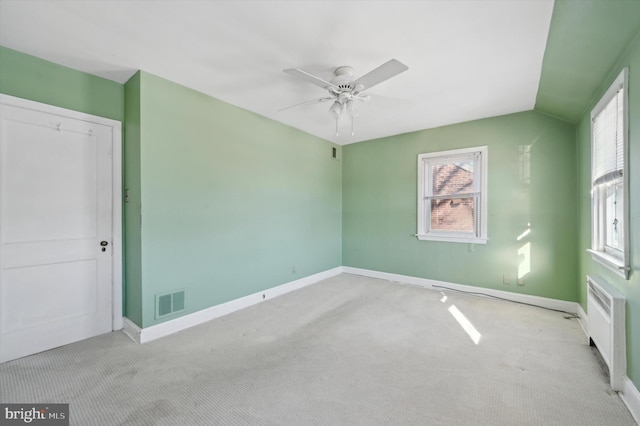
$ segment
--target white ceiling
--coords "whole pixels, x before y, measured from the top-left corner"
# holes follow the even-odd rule
[[[245,109],[336,143],[345,144],[450,124],[533,109],[536,98],[554,0],[332,1],[169,1],[124,0],[120,1],[0,0],[0,45],[76,69],[124,83],[139,69],[189,87]],[[353,67],[355,76],[359,77],[393,57],[407,65],[409,70],[372,88],[370,102],[360,104],[355,137],[345,130],[335,137],[335,124],[328,111],[330,102],[277,112],[280,108],[327,95],[322,88],[296,79],[281,70],[288,68],[299,68],[329,80],[335,67],[346,65]]]

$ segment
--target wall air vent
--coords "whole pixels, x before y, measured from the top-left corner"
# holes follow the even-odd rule
[[[185,310],[185,290],[181,290],[170,293],[160,294],[156,295],[156,319],[157,319]]]

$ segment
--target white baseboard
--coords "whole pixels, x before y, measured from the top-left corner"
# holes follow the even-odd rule
[[[622,380],[622,390],[619,394],[621,398],[629,410],[637,424],[640,424],[640,392],[635,386],[633,382],[626,376]]]
[[[318,282],[337,275],[343,272],[342,267],[337,267],[332,269],[306,277],[240,298],[177,318],[159,324],[144,328],[139,327],[128,319],[124,317],[123,326],[123,331],[137,343],[145,343],[209,321],[242,309]]]
[[[145,343],[206,322],[264,301],[316,283],[328,278],[344,273],[382,279],[437,290],[441,290],[437,286],[456,290],[483,294],[577,314],[579,316],[578,321],[586,335],[589,336],[588,329],[587,316],[581,305],[577,303],[535,296],[520,294],[497,290],[470,286],[440,281],[351,267],[337,267],[332,269],[237,299],[146,328],[141,328],[124,316],[122,331],[133,340],[138,343]],[[622,390],[619,395],[629,410],[636,422],[640,424],[640,393],[631,380],[625,375],[622,385]]]
[[[343,272],[350,274],[382,279],[406,284],[413,285],[435,290],[439,290],[438,286],[449,288],[451,289],[483,294],[503,298],[509,300],[526,303],[576,314],[579,316],[578,321],[586,335],[589,336],[587,317],[586,313],[579,303],[559,300],[529,295],[525,295],[490,289],[457,284],[409,276],[350,267],[343,267]],[[640,393],[631,380],[625,375],[622,380],[622,390],[619,394],[621,398],[629,410],[636,422],[640,425]]]
[[[129,319],[123,316],[123,324],[122,331],[130,338],[137,343],[141,343],[140,341],[140,337],[142,329],[134,323]]]
[[[577,313],[580,305],[575,302],[566,301],[529,295],[515,293],[481,287],[476,287],[428,279],[357,268],[349,267],[343,267],[343,272],[350,274],[383,279],[396,282],[413,285],[435,290],[443,290],[437,287],[442,287],[465,292],[480,293],[484,295],[502,298],[512,301],[530,304],[566,312],[571,313]]]

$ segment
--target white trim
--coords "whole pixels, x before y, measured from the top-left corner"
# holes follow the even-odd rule
[[[113,264],[112,268],[113,276],[112,303],[112,330],[116,331],[122,329],[123,325],[123,314],[122,310],[123,302],[123,285],[122,281],[123,273],[123,239],[122,216],[123,209],[122,204],[123,199],[122,188],[122,124],[114,120],[110,120],[112,124],[113,131],[112,156],[113,167],[112,178],[113,187],[112,206],[112,240],[111,244]]]
[[[62,116],[97,124],[112,128],[112,185],[112,234],[111,238],[112,250],[112,330],[119,330],[123,327],[122,312],[122,152],[122,124],[118,121],[77,111],[12,96],[0,93],[0,104]]]
[[[337,267],[332,269],[241,298],[147,328],[142,329],[127,318],[123,318],[123,326],[122,331],[135,342],[142,344],[206,322],[261,302],[304,287],[343,273],[381,279],[433,289],[436,284],[458,290],[478,292],[519,302],[529,303],[553,309],[576,313],[579,317],[578,321],[586,335],[587,314],[579,303],[526,295],[475,287],[403,275],[350,267]],[[622,381],[622,390],[619,394],[635,420],[640,423],[640,393],[630,379],[626,375]]]
[[[591,256],[593,260],[597,262],[606,267],[616,274],[625,279],[628,279],[628,272],[631,268],[625,265],[623,260],[609,254],[605,252],[591,249],[587,249],[587,251]]]
[[[209,321],[290,292],[314,284],[342,273],[343,267],[337,267],[332,269],[312,275],[268,289],[251,294],[247,296],[176,318],[159,324],[144,328],[139,327],[126,318],[124,320],[124,332],[137,343],[146,343]]]
[[[417,180],[418,194],[417,206],[417,231],[415,235],[419,240],[467,243],[486,244],[488,240],[487,236],[488,182],[488,145],[418,154]],[[473,232],[437,231],[431,231],[428,225],[430,212],[425,205],[425,200],[432,190],[424,186],[427,180],[425,175],[430,172],[425,160],[433,158],[450,161],[462,158],[476,158],[480,157],[479,164],[476,164],[474,171],[474,191],[466,195],[474,198],[479,205],[476,211],[475,228]]]
[[[451,235],[438,235],[434,233],[430,234],[414,234],[420,240],[428,241],[455,242],[461,243],[482,244],[487,244],[488,240],[487,238],[471,237],[473,236],[467,237],[462,236],[458,237]]]
[[[122,331],[130,338],[136,343],[140,343],[140,337],[142,329],[134,323],[129,319],[123,316],[123,324]]]
[[[591,183],[591,249],[587,250],[592,256],[593,260],[608,268],[625,279],[629,280],[630,264],[630,227],[631,223],[630,208],[629,148],[629,70],[626,66],[616,78],[591,111],[590,118],[590,132],[591,176],[593,172],[593,154],[594,150],[593,129],[593,120],[606,106],[611,99],[615,96],[619,89],[623,88],[623,176],[624,190],[623,194],[624,218],[623,228],[624,232],[624,251],[620,260],[604,252],[603,230],[601,226],[599,213],[595,213],[597,192],[595,190],[592,176]]]
[[[390,273],[350,267],[343,267],[343,273],[382,279],[437,290],[434,286],[439,285],[457,290],[476,292],[480,292],[487,295],[495,296],[514,301],[528,303],[552,309],[575,313],[579,316],[578,321],[587,337],[589,336],[587,324],[587,314],[579,303],[541,297],[535,296],[518,294],[485,288],[481,288],[427,279]],[[622,390],[619,394],[622,400],[632,415],[636,422],[640,424],[640,393],[631,380],[625,375],[622,379]]]
[[[628,68],[624,68],[612,83],[605,93],[601,97],[599,101],[593,108],[591,112],[590,117],[591,121],[604,109],[609,102],[615,95],[621,87],[627,87],[628,83]],[[627,96],[627,93],[625,93],[625,100]]]
[[[488,296],[498,297],[512,301],[526,303],[557,310],[573,313],[577,313],[579,304],[575,302],[565,301],[542,297],[497,290],[481,287],[477,287],[409,276],[350,267],[343,267],[344,273],[382,279],[423,287],[428,289],[441,290],[435,286],[446,287],[455,290],[477,293],[481,293]]]
[[[622,391],[618,394],[629,410],[636,423],[640,424],[640,393],[632,381],[625,375],[622,380]]]

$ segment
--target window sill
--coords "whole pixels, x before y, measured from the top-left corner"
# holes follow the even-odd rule
[[[445,236],[439,235],[419,234],[414,235],[420,240],[427,241],[455,242],[462,243],[485,244],[489,241],[487,238],[468,237],[460,236]]]
[[[591,254],[592,259],[597,262],[606,267],[612,271],[626,280],[628,279],[628,272],[629,268],[624,264],[624,261],[607,253],[590,249],[587,249],[587,252]]]

